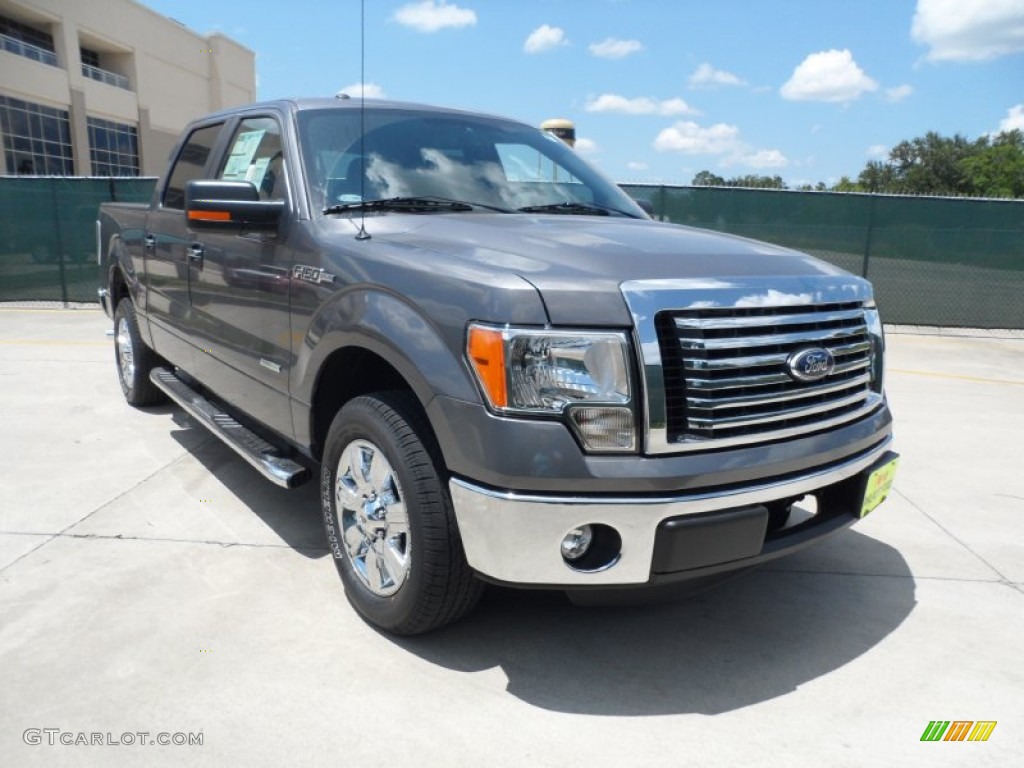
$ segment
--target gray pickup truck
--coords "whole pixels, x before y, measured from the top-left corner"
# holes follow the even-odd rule
[[[632,200],[558,139],[519,122],[461,111],[381,101],[302,99],[257,104],[208,116],[188,126],[149,205],[104,204],[100,214],[101,299],[115,326],[115,359],[125,398],[138,407],[170,397],[272,481],[290,489],[319,471],[325,535],[350,602],[366,620],[390,632],[414,635],[454,621],[473,607],[486,583],[567,590],[581,601],[656,591],[749,568],[840,530],[877,507],[891,486],[896,463],[883,384],[883,331],[869,283],[804,254],[758,242],[654,221]]]

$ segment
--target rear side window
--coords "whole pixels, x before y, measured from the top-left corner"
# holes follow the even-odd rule
[[[223,124],[217,124],[197,129],[190,134],[170,172],[170,176],[163,198],[163,207],[175,209],[184,209],[185,187],[189,181],[203,178],[203,172],[210,154],[214,147]]]

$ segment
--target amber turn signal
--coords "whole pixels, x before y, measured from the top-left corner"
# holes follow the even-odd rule
[[[505,365],[505,348],[502,330],[472,325],[469,329],[467,345],[467,353],[478,378],[490,401],[493,408],[505,408],[508,404],[507,385]]]
[[[227,211],[213,211],[191,210],[188,213],[188,220],[214,221],[231,221],[231,214]]]

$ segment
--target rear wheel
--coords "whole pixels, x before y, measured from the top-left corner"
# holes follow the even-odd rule
[[[130,404],[136,406],[145,406],[160,403],[166,399],[163,393],[149,379],[150,371],[160,363],[160,359],[142,340],[133,304],[129,298],[123,298],[118,304],[114,314],[115,360],[121,387],[126,400]]]
[[[410,394],[397,392],[384,392],[353,399],[339,411],[328,433],[322,465],[321,484],[322,505],[327,538],[349,601],[367,621],[394,634],[411,635],[429,631],[460,618],[476,604],[484,587],[466,563],[449,495],[443,479],[442,464],[428,427]]]

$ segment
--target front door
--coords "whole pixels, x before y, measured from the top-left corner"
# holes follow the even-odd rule
[[[291,355],[289,305],[292,267],[285,236],[293,216],[286,210],[276,233],[191,231],[189,245],[189,280],[194,332],[199,341],[195,374],[209,389],[284,435],[292,434],[292,424],[287,399]],[[289,199],[280,122],[273,116],[246,117],[238,122],[214,178],[250,182],[257,188],[261,199]]]

